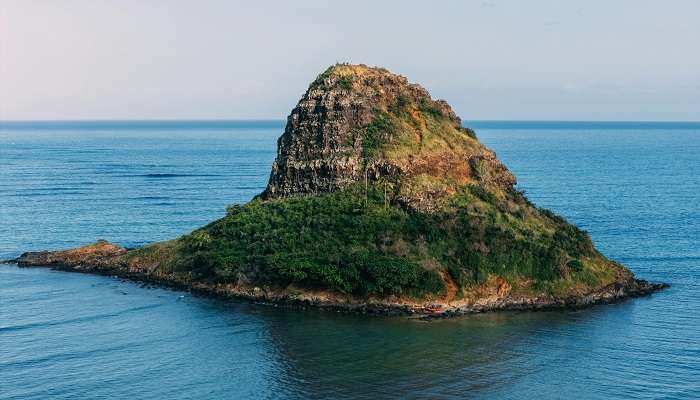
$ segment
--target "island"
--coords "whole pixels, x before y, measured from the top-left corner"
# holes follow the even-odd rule
[[[15,261],[20,267],[47,266],[63,270],[104,274],[189,290],[203,294],[296,306],[369,313],[444,316],[495,310],[530,310],[585,306],[649,294],[668,285],[636,279],[631,270],[599,253],[587,233],[549,210],[538,208],[516,186],[516,178],[489,148],[485,147],[444,100],[434,100],[424,88],[386,70],[364,65],[336,64],[317,76],[288,117],[266,189],[247,204],[229,206],[224,217],[179,238],[131,250],[105,241],[74,249],[24,253]]]

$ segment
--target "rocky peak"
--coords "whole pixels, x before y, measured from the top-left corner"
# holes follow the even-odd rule
[[[478,142],[472,130],[462,127],[460,119],[445,101],[432,99],[426,89],[384,69],[358,65],[338,64],[330,67],[313,81],[288,118],[285,131],[278,141],[278,151],[267,188],[262,194],[263,199],[327,192],[364,180],[374,181],[383,178],[395,183],[396,200],[419,209],[433,209],[438,201],[467,183],[477,183],[510,190],[515,183],[515,178],[496,158],[494,153]]]

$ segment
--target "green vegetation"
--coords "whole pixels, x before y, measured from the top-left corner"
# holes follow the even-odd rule
[[[330,66],[330,67],[316,77],[316,79],[310,84],[310,88],[312,86],[318,86],[333,74],[335,66]]]
[[[442,293],[445,285],[437,272],[422,269],[418,255],[393,254],[389,249],[393,241],[418,236],[423,223],[418,215],[408,213],[397,207],[385,207],[384,191],[372,186],[365,204],[364,189],[354,188],[324,195],[265,201],[255,200],[243,206],[232,207],[226,217],[181,239],[191,263],[189,270],[196,271],[200,277],[223,282],[235,282],[241,274],[264,284],[284,286],[292,283],[304,287],[326,288],[344,293],[385,295],[392,294],[404,294],[416,297]]]
[[[199,278],[219,282],[237,282],[241,277],[259,284],[283,287],[293,284],[298,287],[324,289],[357,295],[402,295],[419,298],[443,296],[447,290],[441,274],[447,272],[463,291],[467,291],[485,282],[492,275],[503,277],[506,281],[531,280],[537,290],[553,290],[557,281],[585,276],[588,284],[600,284],[600,274],[588,266],[584,260],[598,256],[586,234],[549,212],[536,210],[519,194],[502,199],[478,186],[469,186],[455,195],[444,213],[431,214],[409,211],[395,205],[393,192],[386,192],[380,184],[370,185],[366,201],[364,185],[359,185],[328,194],[265,201],[255,200],[245,205],[231,207],[227,216],[180,239],[181,260],[187,260],[179,268],[194,274]],[[511,208],[524,207],[539,220],[539,225],[514,217]]]
[[[561,266],[571,258],[599,256],[593,248],[588,235],[559,217],[551,218],[551,212],[543,213],[532,207],[522,195],[514,193],[501,200],[493,193],[478,185],[470,185],[452,199],[452,203],[455,208],[453,216],[457,222],[450,225],[450,232],[444,239],[458,238],[471,245],[461,246],[456,241],[449,246],[454,249],[451,257],[446,261],[453,278],[463,285],[483,283],[490,273],[514,282],[520,279],[533,279],[536,287],[562,279]],[[580,272],[585,267],[577,260]],[[473,251],[476,247],[480,251]]]
[[[440,119],[444,117],[442,110],[433,102],[429,101],[426,99],[422,99],[419,103],[419,110],[423,113],[429,115],[435,119]]]
[[[410,109],[411,104],[411,100],[407,96],[403,95],[398,95],[393,103],[389,107],[389,111],[397,117],[400,118],[411,118]]]
[[[331,66],[325,70],[325,71],[318,75],[316,79],[312,82],[310,86],[316,86],[325,87],[325,81],[333,76],[336,72],[338,66],[347,66],[349,63],[338,63]],[[352,77],[349,75],[337,75],[335,82],[338,86],[345,90],[351,90],[353,81]]]
[[[465,134],[471,138],[476,140],[478,139],[476,134],[475,131],[470,128],[464,127],[459,127],[459,131]]]
[[[395,126],[391,118],[387,113],[380,110],[376,110],[374,119],[367,127],[365,137],[363,143],[363,157],[366,159],[372,159],[378,157],[381,149],[385,144],[389,138],[395,131]]]
[[[341,75],[343,76],[339,76],[337,80],[337,84],[343,89],[348,91],[352,89],[352,77],[351,77],[347,75]]]

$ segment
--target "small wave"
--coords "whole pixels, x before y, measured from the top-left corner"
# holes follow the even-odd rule
[[[41,188],[31,188],[21,189],[21,191],[31,192],[40,191],[70,191],[79,190],[82,188],[78,187],[47,187]]]
[[[169,178],[192,177],[219,177],[224,175],[218,174],[185,174],[163,173],[150,173],[146,174],[132,174],[114,175],[120,177],[132,177],[151,178],[158,179]]]
[[[700,256],[681,256],[657,257],[652,256],[648,257],[621,257],[619,261],[626,262],[659,262],[670,261],[674,262],[693,261],[700,261]]]
[[[57,194],[55,193],[16,193],[9,196],[14,197],[33,197],[50,196],[54,196]],[[77,195],[88,194],[88,192],[80,191],[62,191],[61,190],[60,195]]]
[[[0,327],[0,333],[5,332],[18,331],[49,326],[58,326],[75,323],[81,323],[119,316],[126,314],[150,309],[160,307],[162,304],[153,304],[121,310],[113,313],[100,314],[80,317],[55,321],[46,321]]]
[[[172,198],[169,196],[135,196],[137,197],[132,197],[131,200],[168,200]]]
[[[118,345],[94,349],[60,353],[37,357],[29,359],[0,363],[0,366],[4,368],[13,367],[30,367],[49,362],[55,363],[60,361],[83,358],[87,358],[93,355],[101,354],[121,351],[134,346],[130,343],[124,343]]]

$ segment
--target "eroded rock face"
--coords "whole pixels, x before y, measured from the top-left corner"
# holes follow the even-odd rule
[[[515,177],[496,158],[494,153],[475,140],[467,138],[467,130],[461,127],[461,121],[447,103],[441,100],[433,100],[425,89],[381,68],[372,68],[362,65],[337,65],[330,68],[315,80],[290,114],[284,133],[278,140],[278,154],[273,164],[268,186],[260,197],[271,198],[328,192],[353,183],[388,177],[409,185],[412,178],[428,177],[432,180],[443,180],[442,184],[428,189],[398,191],[397,199],[416,208],[429,208],[433,198],[438,198],[465,184],[486,181],[510,189],[515,183]],[[368,156],[368,129],[379,130],[378,137],[381,142],[376,153]],[[377,118],[385,118],[390,122],[391,130],[386,125],[376,125]],[[416,198],[410,193],[419,193],[422,197]]]
[[[32,252],[24,253],[16,260],[19,266],[34,266],[36,265],[69,267],[78,270],[85,268],[89,269],[97,267],[111,267],[121,263],[121,257],[127,254],[127,249],[123,247],[101,240],[94,244],[82,247],[62,251],[48,252],[50,251]]]
[[[348,183],[357,181],[364,173],[362,152],[365,129],[375,119],[373,108],[383,105],[399,94],[384,92],[376,87],[383,85],[388,88],[409,88],[407,79],[376,69],[358,68],[354,70],[347,69],[347,75],[323,74],[313,83],[290,114],[284,133],[278,140],[278,155],[273,165],[269,183],[263,197],[275,197],[332,191]],[[422,88],[410,87],[420,95],[428,95]]]

